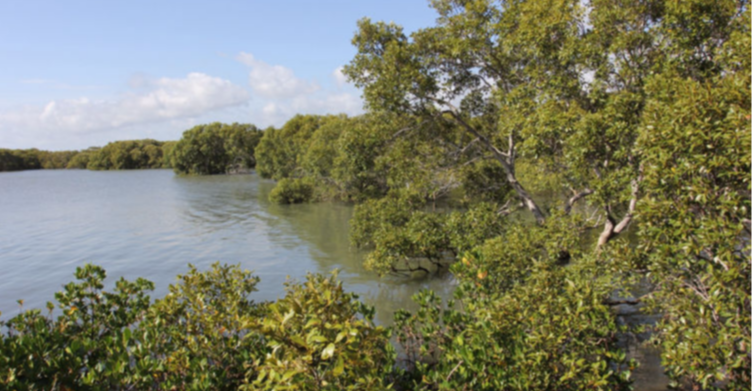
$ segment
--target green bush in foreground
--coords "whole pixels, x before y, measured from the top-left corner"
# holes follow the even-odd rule
[[[287,297],[274,304],[254,302],[248,299],[259,279],[236,267],[216,264],[203,273],[193,267],[170,286],[168,295],[151,303],[146,293],[154,288],[152,283],[142,279],[131,282],[120,279],[112,292],[104,291],[105,270],[90,264],[76,270],[77,282],[70,283],[56,296],[61,314],[54,320],[52,316],[53,304],[48,302],[50,316],[44,316],[37,310],[30,310],[0,323],[5,332],[0,335],[0,389],[53,390],[195,390],[276,389],[299,390],[339,389],[372,390],[384,389],[383,379],[394,363],[388,331],[372,324],[373,310],[357,301],[354,295],[345,293],[334,277],[308,276],[306,283],[289,283]]]
[[[284,178],[279,181],[273,190],[269,193],[269,201],[280,204],[288,204],[303,203],[311,201],[314,195],[314,182],[309,178]]]
[[[270,305],[268,315],[261,323],[260,331],[271,351],[260,365],[257,381],[251,385],[243,386],[243,390],[378,390],[387,388],[385,375],[391,373],[394,363],[395,353],[389,341],[389,331],[381,326],[374,327],[372,321],[375,310],[357,301],[355,294],[345,293],[341,284],[333,278],[327,278],[320,275],[309,275],[304,284],[287,284],[287,295],[282,299]]]
[[[485,294],[471,282],[462,283],[455,295],[456,300],[445,307],[432,292],[423,291],[413,297],[421,307],[416,313],[400,312],[397,316],[397,337],[404,349],[409,352],[407,364],[409,389],[424,390],[571,390],[597,389],[622,390],[630,389],[630,371],[635,365],[617,345],[618,328],[610,308],[601,302],[608,288],[601,284],[595,286],[578,274],[592,274],[581,269],[577,271],[551,267],[544,262],[533,265],[537,270],[525,285],[504,294]],[[479,273],[477,280],[489,278],[485,273]]]
[[[131,330],[143,319],[149,307],[149,298],[145,293],[154,288],[152,283],[142,279],[131,282],[122,279],[117,282],[113,292],[103,291],[104,270],[96,266],[88,265],[75,271],[77,281],[67,284],[63,292],[56,293],[56,297],[61,314],[56,320],[52,319],[53,304],[48,302],[49,316],[45,317],[36,309],[25,312],[5,322],[0,322],[0,326],[8,329],[0,341],[0,385],[8,389],[48,390],[79,389],[118,389],[130,373],[129,362],[129,351],[139,345]]]
[[[214,264],[210,270],[200,271],[193,266],[171,286],[166,296],[151,303],[146,293],[154,288],[151,282],[141,279],[131,282],[120,279],[112,292],[104,290],[105,270],[92,264],[76,270],[77,282],[70,283],[56,296],[60,315],[53,319],[53,304],[48,302],[49,316],[32,309],[0,323],[0,389],[55,390],[352,390],[417,389],[428,390],[627,389],[633,364],[616,344],[619,331],[613,314],[603,300],[612,292],[606,259],[585,258],[565,269],[545,254],[533,260],[518,280],[502,288],[484,283],[495,278],[488,272],[496,261],[483,253],[470,252],[452,268],[460,282],[453,302],[445,306],[428,290],[415,296],[421,308],[413,313],[399,310],[393,330],[373,324],[374,309],[359,302],[354,294],[345,292],[335,276],[308,275],[304,282],[287,283],[285,297],[275,302],[256,303],[248,298],[260,280],[236,266]],[[400,365],[390,339],[394,331],[404,353]]]

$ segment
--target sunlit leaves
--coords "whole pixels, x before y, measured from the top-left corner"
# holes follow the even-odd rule
[[[378,390],[387,388],[385,375],[389,373],[394,362],[394,351],[389,342],[389,331],[372,323],[374,310],[357,301],[355,295],[344,292],[341,283],[337,282],[334,276],[328,278],[318,275],[309,275],[304,283],[287,283],[287,295],[269,306],[269,315],[260,323],[258,330],[264,337],[270,352],[260,362],[258,380],[242,389],[297,390],[327,389]]]
[[[358,302],[355,295],[345,293],[335,277],[309,276],[306,282],[288,284],[288,295],[274,304],[256,303],[249,298],[259,280],[240,268],[216,263],[208,271],[200,271],[191,265],[188,274],[181,275],[165,297],[151,304],[145,293],[154,286],[143,278],[133,282],[120,279],[113,292],[103,291],[105,274],[102,268],[90,265],[77,269],[76,276],[79,282],[70,283],[56,296],[62,313],[57,319],[41,316],[39,310],[30,310],[0,324],[7,331],[0,335],[0,387],[11,389],[138,389],[142,390],[187,389],[283,389],[294,390],[327,389],[383,390],[394,363],[394,353],[390,344],[388,330],[372,323],[374,310]]]

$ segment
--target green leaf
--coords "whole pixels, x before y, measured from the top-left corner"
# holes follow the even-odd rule
[[[321,356],[322,360],[326,360],[330,358],[334,355],[335,350],[335,346],[333,342],[327,345],[327,347],[322,351]]]

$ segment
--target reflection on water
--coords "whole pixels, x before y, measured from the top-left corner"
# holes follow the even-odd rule
[[[353,207],[339,204],[276,205],[267,202],[267,194],[275,184],[252,175],[197,177],[180,177],[167,170],[97,172],[81,170],[39,171],[0,173],[0,309],[3,320],[18,313],[17,299],[25,299],[25,308],[42,308],[64,284],[72,280],[75,267],[90,262],[103,266],[108,272],[110,285],[121,276],[130,279],[145,276],[157,285],[153,296],[163,296],[177,274],[186,272],[188,262],[203,270],[216,261],[238,264],[261,277],[255,300],[273,300],[284,295],[283,283],[289,278],[302,280],[308,272],[328,273],[337,268],[347,290],[358,293],[362,300],[376,307],[376,321],[382,324],[391,324],[394,310],[416,308],[410,297],[423,288],[434,289],[441,297],[448,298],[454,285],[450,276],[409,281],[399,278],[380,278],[362,268],[362,254],[349,246],[348,224]],[[655,362],[639,370],[661,370]],[[643,387],[652,382],[644,376]]]
[[[25,299],[25,308],[40,308],[71,279],[75,267],[90,262],[105,266],[112,282],[118,277],[134,278],[142,276],[154,281],[157,287],[154,296],[162,296],[177,274],[186,272],[188,262],[205,269],[214,261],[240,264],[262,278],[258,292],[253,295],[259,300],[273,300],[284,294],[283,284],[288,278],[302,280],[308,272],[328,273],[337,268],[347,289],[356,292],[365,301],[377,307],[377,320],[384,324],[391,323],[394,309],[411,306],[410,296],[423,287],[449,293],[451,283],[446,278],[406,282],[400,279],[381,279],[362,268],[362,254],[350,247],[348,236],[348,224],[353,207],[338,204],[276,205],[266,201],[274,182],[261,180],[255,175],[194,177],[180,177],[167,170],[98,172],[77,171],[29,171],[0,174],[0,265],[4,271],[0,279],[0,310],[9,316],[18,312],[17,299]]]

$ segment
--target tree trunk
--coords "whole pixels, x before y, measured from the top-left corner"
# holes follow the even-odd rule
[[[507,153],[501,151],[492,144],[491,140],[479,132],[460,117],[454,109],[447,112],[462,126],[470,133],[474,135],[494,156],[496,160],[500,162],[506,173],[506,179],[508,183],[522,200],[527,209],[532,212],[538,224],[544,224],[546,219],[542,211],[530,195],[517,180],[515,175],[514,164],[515,155],[514,142],[511,133],[509,149]]]
[[[613,220],[611,216],[607,215],[606,221],[602,232],[599,236],[597,244],[597,249],[601,248],[604,245],[613,237],[616,236],[614,230],[615,225]]]
[[[607,242],[621,233],[628,227],[632,220],[636,206],[639,190],[639,185],[643,178],[642,173],[639,177],[631,181],[631,198],[629,202],[627,211],[620,222],[615,225],[615,222],[611,215],[611,206],[606,206],[606,216],[607,220],[597,243],[597,250],[607,243]]]
[[[522,186],[517,180],[513,172],[508,171],[508,167],[503,164],[503,166],[507,172],[507,181],[516,192],[517,195],[522,199],[524,204],[532,213],[538,224],[544,224],[545,218],[543,213],[535,202],[526,190]]]

